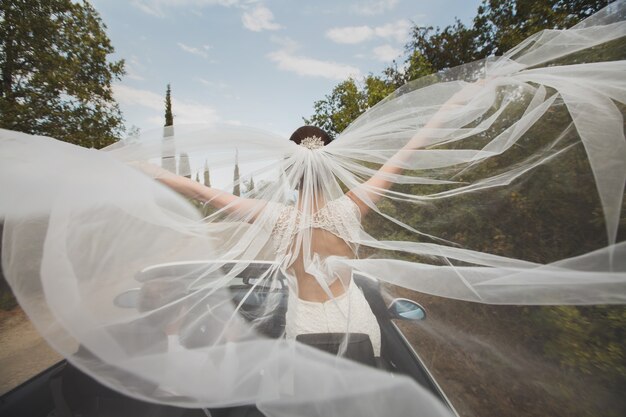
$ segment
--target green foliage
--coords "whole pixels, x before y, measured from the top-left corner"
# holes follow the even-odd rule
[[[334,137],[342,131],[353,121],[364,112],[392,93],[398,86],[393,78],[398,72],[391,73],[391,69],[388,75],[383,78],[375,76],[371,74],[365,78],[362,87],[353,79],[349,79],[336,86],[330,95],[314,103],[315,114],[309,119],[303,118],[306,124],[318,126],[326,131]]]
[[[407,60],[408,67],[404,75],[406,81],[414,80],[428,75],[434,72],[434,67],[432,63],[418,50],[414,50],[411,54]]]
[[[165,122],[164,126],[173,126],[173,116],[172,112],[171,95],[171,88],[169,83],[168,82],[166,90],[165,105]]]
[[[441,29],[439,28],[414,26],[412,29],[411,38],[406,47],[410,54],[407,63],[409,67],[409,72],[421,76],[424,67],[430,67],[436,71],[457,66],[478,59],[479,41],[473,28],[469,28],[457,19],[454,24]],[[416,68],[410,68],[413,64]]]
[[[540,314],[533,314],[532,319],[536,325],[550,336],[544,346],[544,350],[548,356],[555,358],[564,367],[579,370],[588,375],[598,373],[606,380],[626,378],[626,356],[622,343],[626,335],[626,309],[605,306],[595,307],[581,307],[559,306],[542,309]]]
[[[67,0],[14,0],[0,2],[0,127],[35,134],[47,135],[82,146],[100,148],[112,143],[120,138],[124,130],[121,113],[112,93],[112,82],[124,74],[124,60],[109,62],[106,57],[115,51],[105,32],[106,27],[95,9],[86,1],[80,3]]]
[[[405,62],[407,66],[405,81],[410,81],[426,74],[419,69],[428,68],[438,71],[464,64],[493,55],[501,55],[535,33],[545,29],[562,29],[570,27],[582,19],[592,15],[610,2],[605,0],[578,0],[574,1],[556,0],[483,0],[477,11],[471,27],[466,26],[456,18],[455,24],[440,28],[413,26],[410,39],[406,46],[409,55]]]
[[[475,18],[473,30],[478,40],[476,55],[481,58],[492,54],[500,55],[518,44],[531,35],[543,29],[562,29],[570,27],[581,20],[592,15],[612,1],[598,0],[484,0],[479,8]]]
[[[390,81],[379,78],[372,75],[369,75],[365,80],[365,87],[361,94],[367,98],[367,108],[372,107],[382,100],[390,94],[396,89],[396,85]]]
[[[349,79],[335,86],[332,92],[323,99],[315,102],[314,105],[315,114],[309,119],[304,119],[305,124],[318,126],[333,136],[344,130],[349,124],[365,111],[367,103],[367,98],[357,85],[355,79]]]

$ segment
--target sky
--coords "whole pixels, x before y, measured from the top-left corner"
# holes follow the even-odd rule
[[[395,59],[402,62],[403,51],[412,25],[443,26],[453,23],[455,17],[470,25],[481,0],[348,0],[344,1],[240,0],[91,0],[107,27],[106,31],[115,49],[111,59],[125,59],[127,74],[114,84],[114,94],[122,110],[127,128],[135,126],[144,131],[162,126],[164,122],[164,98],[167,83],[171,83],[174,124],[191,123],[224,123],[251,126],[287,136],[303,123],[302,118],[313,115],[313,103],[331,92],[333,87],[350,76],[357,79],[370,73],[378,74]]]

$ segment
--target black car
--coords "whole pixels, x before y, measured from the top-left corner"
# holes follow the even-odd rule
[[[0,417],[88,417],[113,416],[117,417],[200,416],[263,416],[254,405],[214,409],[187,409],[149,403],[125,396],[102,385],[67,362],[63,360],[0,397]],[[382,297],[378,281],[363,275],[355,274],[353,278],[362,291],[377,319],[381,330],[381,358],[374,358],[369,337],[363,334],[350,334],[346,356],[354,360],[392,372],[409,376],[436,396],[457,416],[456,412],[439,386],[393,320],[426,320],[426,310],[410,299],[396,298],[387,304]],[[256,280],[271,266],[270,262],[253,262],[240,271],[230,285],[233,302],[238,304],[254,285],[254,290],[242,303],[241,314],[251,320],[268,295],[279,295],[280,302],[268,324],[260,329],[267,336],[280,337],[284,331],[288,292],[284,276],[279,278],[280,286],[271,288],[256,284]],[[208,261],[197,261],[155,265],[145,269],[136,276],[138,286],[117,296],[114,301],[117,306],[125,308],[135,308],[141,289],[153,281],[168,276],[186,276],[197,282],[194,272],[207,265]],[[345,334],[326,334],[300,335],[299,341],[335,354]],[[202,329],[198,328],[186,342],[196,345],[202,343]],[[238,263],[222,266],[222,271]],[[203,276],[202,280],[210,280],[211,276]]]

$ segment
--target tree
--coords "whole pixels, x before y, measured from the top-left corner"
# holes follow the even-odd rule
[[[406,60],[403,70],[398,69],[395,60],[392,66],[387,67],[383,72],[387,82],[392,84],[397,88],[408,82],[431,74],[436,71],[430,61],[418,50],[413,50]]]
[[[604,0],[483,0],[477,11],[472,26],[467,26],[458,19],[452,24],[443,28],[427,26],[414,26],[411,30],[411,38],[405,47],[407,57],[400,69],[396,61],[384,70],[381,76],[369,75],[364,79],[365,87],[360,89],[356,80],[348,79],[335,86],[330,95],[314,103],[314,114],[304,121],[322,128],[334,135],[342,131],[363,112],[406,83],[433,73],[481,59],[495,54],[499,55],[511,48],[532,34],[544,29],[557,29],[570,27],[582,19],[590,16],[612,1]]]
[[[354,79],[350,78],[336,86],[330,95],[328,95],[323,99],[315,102],[314,105],[315,114],[309,119],[304,119],[304,123],[314,125],[323,129],[332,136],[334,136],[342,131],[357,117],[364,112],[367,106],[367,99],[359,89]]]
[[[204,185],[208,187],[211,187],[210,173],[207,161],[205,159],[204,172]]]
[[[241,194],[240,189],[240,175],[238,163],[238,151],[236,148],[235,163],[234,171],[233,184],[234,184],[233,189],[233,195],[238,196],[242,195]]]
[[[384,78],[375,76],[371,74],[366,77],[362,86],[358,85],[354,79],[347,80],[335,87],[332,93],[314,104],[315,114],[309,119],[304,118],[304,123],[315,125],[325,130],[334,137],[342,131],[353,121],[364,112],[394,91],[397,87],[398,79],[394,78],[398,74],[389,72]]]
[[[474,28],[465,26],[460,20],[456,19],[454,25],[447,26],[443,29],[437,28],[433,31],[433,27],[422,27],[416,26],[412,27],[411,39],[406,46],[406,50],[410,55],[407,61],[409,68],[407,72],[413,72],[421,77],[425,68],[437,71],[470,62],[480,58],[477,53],[478,49],[478,39]]]
[[[246,193],[250,193],[254,191],[255,187],[255,185],[254,180],[252,176],[250,176],[249,180],[244,180],[244,184],[246,188]]]
[[[165,127],[169,126],[173,126],[173,116],[172,112],[171,95],[171,87],[169,83],[168,82],[166,90],[165,105],[165,123],[164,125]]]
[[[186,177],[191,179],[191,171],[188,154],[184,152],[182,152],[179,158],[178,167],[178,174]]]
[[[592,15],[612,1],[601,0],[483,0],[474,19],[474,31],[478,39],[478,45],[477,56],[482,58],[491,55],[501,55],[531,35],[544,29],[562,29],[570,27],[581,20]]]
[[[118,105],[113,97],[112,82],[120,79],[124,72],[124,60],[110,61],[106,57],[115,51],[105,32],[106,26],[93,6],[87,1],[79,3],[68,0],[13,0],[0,2],[0,127],[35,134],[47,135],[82,146],[100,148],[117,141],[124,132],[123,119]]]
[[[165,106],[165,122],[163,132],[162,150],[163,152],[161,162],[162,167],[170,172],[177,173],[177,163],[175,155],[175,144],[170,139],[174,134],[173,118],[171,100],[171,88],[169,82],[166,89]],[[188,158],[187,160],[187,166],[188,164]]]
[[[392,81],[383,79],[370,74],[365,80],[365,91],[362,91],[367,103],[367,108],[373,107],[375,105],[390,94],[397,88],[395,83]]]

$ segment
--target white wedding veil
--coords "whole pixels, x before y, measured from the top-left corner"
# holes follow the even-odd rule
[[[268,416],[371,416],[448,415],[450,411],[410,377],[386,373],[284,338],[280,322],[286,293],[297,291],[298,283],[290,269],[297,257],[331,299],[329,285],[337,278],[347,287],[355,274],[436,297],[488,304],[527,305],[589,305],[626,303],[626,224],[623,198],[626,181],[626,143],[623,118],[626,104],[626,2],[617,1],[569,30],[543,30],[504,54],[437,73],[403,86],[358,118],[330,144],[313,150],[266,131],[236,125],[180,126],[130,137],[100,151],[77,147],[49,138],[0,129],[0,216],[3,220],[2,269],[18,301],[49,344],[80,369],[110,387],[140,399],[187,407],[216,407],[255,403]],[[343,197],[348,191],[361,207],[361,228],[339,233],[352,252],[319,256],[315,249],[317,231],[300,227],[294,235],[276,233],[283,207],[295,207],[307,225],[323,205]],[[212,201],[195,202],[159,182],[167,169],[182,177],[209,174],[216,187],[239,190],[240,198],[215,209]],[[137,296],[129,307],[120,301],[125,293]]]

